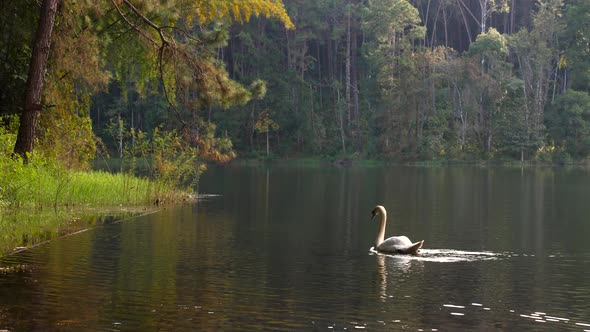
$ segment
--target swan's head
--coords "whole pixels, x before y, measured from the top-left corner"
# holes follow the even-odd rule
[[[380,205],[377,205],[372,211],[372,215],[371,219],[372,219],[376,216],[380,214],[385,215],[386,211],[384,207]]]

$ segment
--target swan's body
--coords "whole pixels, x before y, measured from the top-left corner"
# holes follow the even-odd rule
[[[381,220],[380,227],[375,244],[375,250],[387,253],[397,253],[419,255],[419,250],[423,244],[423,240],[414,243],[413,244],[407,236],[396,236],[390,237],[384,240],[385,231],[387,219],[387,214],[385,208],[379,204],[372,210],[372,219],[377,215],[381,215]]]

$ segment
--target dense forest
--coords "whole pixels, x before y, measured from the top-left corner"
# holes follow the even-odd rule
[[[236,157],[322,157],[401,160],[461,160],[504,159],[564,162],[587,160],[590,153],[590,2],[586,0],[375,0],[196,1],[98,1],[43,0],[58,3],[40,110],[39,129],[35,134],[36,148],[73,166],[84,164],[99,155],[123,156],[144,135],[152,137],[160,131],[175,132],[189,146],[194,146],[202,159],[226,161]],[[5,127],[15,129],[16,115],[23,114],[23,104],[36,30],[44,12],[36,0],[13,1],[1,0],[0,79],[0,113]]]
[[[351,155],[403,159],[480,159],[485,158],[539,159],[563,161],[588,157],[590,145],[589,62],[590,6],[589,1],[489,1],[485,0],[413,1],[286,1],[287,8],[297,28],[287,31],[264,19],[252,21],[249,25],[232,27],[228,45],[219,52],[231,75],[242,82],[260,78],[268,83],[268,95],[262,100],[253,102],[234,111],[207,110],[205,116],[231,137],[238,151],[264,151],[267,129],[260,130],[256,124],[267,117],[277,123],[277,129],[270,130],[271,146],[278,154]]]

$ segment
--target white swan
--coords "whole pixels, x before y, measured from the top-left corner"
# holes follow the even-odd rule
[[[405,236],[395,236],[384,239],[387,217],[387,213],[384,207],[378,204],[372,211],[372,220],[376,215],[381,215],[381,222],[380,227],[375,244],[375,250],[380,252],[419,255],[419,249],[422,247],[424,240],[413,243]]]

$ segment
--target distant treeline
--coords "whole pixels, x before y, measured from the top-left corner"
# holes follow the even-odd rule
[[[565,162],[587,158],[590,151],[590,44],[590,1],[527,0],[511,1],[473,0],[409,1],[391,0],[369,1],[341,0],[317,1],[284,1],[297,29],[288,31],[265,19],[254,20],[247,25],[232,27],[228,46],[219,52],[233,78],[246,82],[259,78],[267,82],[268,92],[265,98],[230,111],[206,110],[201,115],[218,124],[218,130],[229,135],[239,153],[246,154],[265,150],[266,137],[255,129],[261,116],[270,116],[280,127],[270,133],[271,151],[279,155],[355,155],[361,157],[420,160],[441,159],[515,159]]]
[[[564,162],[589,159],[590,147],[590,2],[586,0],[370,0],[264,1],[260,0],[191,2],[186,0],[152,1],[117,1],[95,4],[62,0],[57,20],[44,102],[46,113],[41,118],[40,145],[63,156],[78,150],[90,157],[96,150],[122,155],[124,145],[133,145],[134,131],[152,133],[154,129],[177,130],[189,145],[197,146],[201,158],[225,161],[234,157],[299,156],[425,160],[447,159],[460,160],[504,159]],[[0,113],[18,115],[38,9],[33,0],[18,2],[2,1],[5,9],[0,16],[2,31],[0,54],[7,64],[0,68]],[[46,142],[65,137],[70,138],[57,144]],[[289,17],[275,7],[284,5]]]

